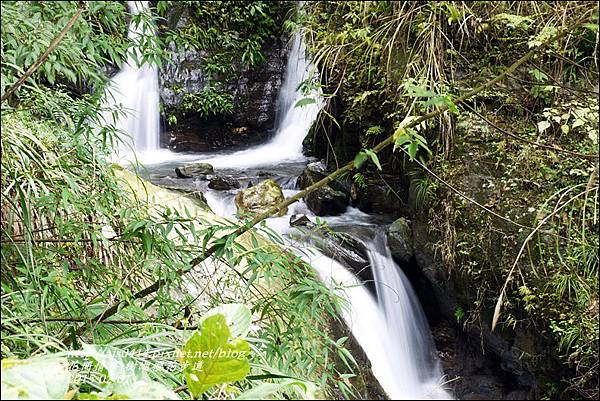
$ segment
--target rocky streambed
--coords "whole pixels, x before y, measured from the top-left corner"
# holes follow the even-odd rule
[[[445,373],[446,387],[451,389],[455,397],[461,399],[534,399],[537,395],[537,385],[534,377],[502,338],[484,330],[478,330],[458,322],[453,316],[454,299],[436,274],[435,258],[427,237],[426,224],[413,216],[397,216],[387,213],[366,213],[353,206],[362,202],[352,199],[352,185],[346,180],[337,180],[327,187],[312,194],[290,207],[287,213],[269,219],[268,224],[284,231],[295,229],[295,233],[319,249],[323,254],[336,260],[356,273],[371,292],[375,292],[373,274],[364,244],[378,232],[385,231],[391,255],[407,276],[415,289],[430,325],[437,352]],[[278,202],[319,180],[328,174],[324,164],[316,160],[281,163],[274,166],[239,169],[215,168],[202,162],[183,165],[174,161],[154,165],[141,174],[155,184],[195,196],[207,203],[215,213],[230,217],[237,212],[235,199],[252,198],[250,203],[265,205]],[[385,394],[371,374],[363,372],[359,381],[362,395],[380,398]],[[368,361],[357,341],[352,341],[353,353],[364,361]],[[328,223],[329,230],[318,229],[315,223],[319,217]],[[337,326],[336,332],[346,335],[349,330]]]

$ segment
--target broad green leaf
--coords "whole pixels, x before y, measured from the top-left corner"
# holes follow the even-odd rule
[[[569,125],[565,124],[563,124],[562,126],[561,124],[561,129],[564,134],[568,134],[570,129]]]
[[[414,160],[416,156],[418,148],[418,144],[417,142],[413,142],[408,146],[407,151],[411,160]]]
[[[250,328],[252,317],[250,309],[245,304],[224,304],[210,310],[203,315],[198,324],[201,325],[207,318],[216,314],[220,314],[224,315],[226,322],[229,327],[231,336],[234,338],[246,336]]]
[[[380,170],[382,170],[382,168],[379,160],[377,154],[373,151],[369,149],[365,149],[365,152],[377,167]]]
[[[63,399],[68,392],[71,375],[68,368],[68,362],[62,358],[36,358],[27,360],[18,360],[4,359],[1,363],[1,399]]]
[[[195,332],[183,347],[181,359],[187,384],[193,396],[197,397],[213,386],[219,384],[237,381],[246,377],[250,370],[249,363],[247,357],[250,350],[248,343],[242,339],[232,339],[224,314],[216,314],[205,319],[202,324],[200,332]]]
[[[551,126],[551,123],[548,121],[539,121],[537,125],[539,132],[541,133],[547,129]]]
[[[399,140],[399,138],[407,136],[406,135],[406,131],[404,127],[402,126],[401,126],[396,129],[393,135],[394,142]]]
[[[361,151],[355,156],[354,163],[355,168],[360,168],[368,158],[367,154],[363,151]]]

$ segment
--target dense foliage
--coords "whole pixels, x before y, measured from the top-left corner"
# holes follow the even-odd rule
[[[187,93],[187,97],[182,102],[180,110],[168,112],[176,118],[177,111],[188,112],[196,112],[201,117],[228,115],[235,107],[230,86],[239,80],[243,71],[255,68],[265,62],[264,47],[265,41],[280,37],[283,32],[283,20],[290,15],[293,3],[284,1],[279,2],[259,1],[225,1],[181,2],[159,1],[156,6],[158,14],[164,17],[163,23],[159,24],[167,50],[174,52],[193,50],[200,51],[202,70],[208,77],[208,81],[198,93]]]
[[[356,191],[369,191],[368,183],[382,182],[397,193],[404,193],[392,176],[405,177],[402,185],[412,188],[403,200],[430,220],[430,235],[437,239],[436,250],[446,269],[442,274],[458,288],[457,318],[466,326],[489,327],[497,298],[502,294],[500,331],[508,338],[535,337],[536,344],[516,343],[522,356],[543,374],[551,376],[543,390],[547,396],[571,394],[594,398],[598,393],[598,150],[598,7],[593,2],[471,2],[318,2],[308,7],[303,21],[325,85],[331,95],[328,116],[323,115],[322,130],[313,132],[312,149],[334,164],[351,160],[359,150],[367,157],[369,149],[395,131],[396,146],[404,151],[380,154],[382,168],[373,165],[353,175]],[[500,73],[528,51],[559,32],[566,34],[509,76],[508,81],[478,95],[466,104],[454,108],[453,99]],[[443,104],[451,110],[407,133],[400,124],[434,109]],[[553,363],[560,358],[565,370],[557,375]],[[421,166],[408,161],[419,158]],[[333,114],[337,122],[327,122]]]

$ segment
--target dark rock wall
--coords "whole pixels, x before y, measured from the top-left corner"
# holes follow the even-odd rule
[[[284,75],[287,58],[287,45],[289,38],[286,33],[266,41],[263,45],[262,50],[265,60],[252,68],[234,63],[234,79],[222,76],[212,76],[212,84],[220,90],[233,96],[233,110],[231,114],[220,116],[204,117],[192,112],[183,112],[182,101],[185,94],[197,94],[209,86],[211,77],[203,70],[203,59],[211,54],[202,50],[178,50],[171,44],[168,49],[172,52],[171,62],[165,63],[159,74],[164,125],[161,145],[175,151],[205,151],[253,144],[266,140],[274,128],[278,95]],[[175,6],[168,19],[168,26],[178,30],[191,22],[187,9]],[[177,118],[176,124],[166,122],[170,114]]]

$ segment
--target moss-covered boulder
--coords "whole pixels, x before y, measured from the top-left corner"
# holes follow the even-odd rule
[[[348,205],[349,199],[348,195],[341,191],[336,190],[328,186],[324,186],[309,193],[304,197],[304,200],[309,209],[319,216],[338,215],[344,212]]]
[[[175,171],[177,177],[182,178],[191,178],[199,176],[205,176],[214,172],[214,169],[212,165],[208,163],[192,163],[177,167],[176,166]]]
[[[400,262],[405,263],[409,263],[414,255],[412,232],[409,221],[404,218],[399,218],[390,225],[386,231],[386,234],[389,247],[393,257]]]
[[[273,179],[267,179],[247,189],[241,190],[236,194],[235,201],[238,213],[248,213],[259,214],[280,203],[285,199],[281,188]],[[287,212],[287,208],[280,211],[279,216],[283,215]]]

